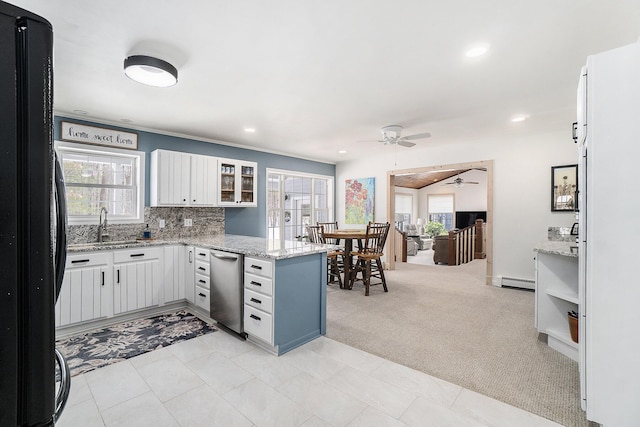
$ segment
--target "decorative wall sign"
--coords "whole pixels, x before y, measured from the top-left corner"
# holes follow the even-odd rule
[[[565,165],[563,166],[555,166],[551,168],[551,212],[575,211],[577,207],[578,175],[578,165]]]
[[[351,179],[345,180],[345,224],[366,224],[370,221],[374,221],[375,177],[369,178]]]
[[[125,132],[116,130],[78,124],[63,121],[61,124],[61,139],[65,141],[78,142],[97,145],[137,150],[138,146],[138,135],[135,133]]]

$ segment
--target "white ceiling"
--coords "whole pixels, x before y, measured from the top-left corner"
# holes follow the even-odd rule
[[[9,0],[15,4],[47,18],[54,27],[54,102],[56,114],[127,127],[191,136],[330,162],[362,157],[367,152],[410,150],[472,138],[514,136],[518,134],[566,129],[568,139],[571,122],[575,120],[575,95],[579,71],[588,55],[638,41],[640,34],[640,1],[624,0],[274,0],[121,0],[99,1],[73,0]],[[175,65],[179,71],[179,84],[169,88],[147,87],[128,79],[123,72],[123,59],[132,54],[154,55]],[[434,135],[411,149],[357,141],[379,139],[381,126],[402,124],[403,136],[428,131]],[[490,43],[489,53],[473,60],[464,56],[465,49],[477,42]],[[516,124],[509,121],[514,114],[529,114],[529,120]],[[247,125],[256,129],[253,135],[242,131]]]

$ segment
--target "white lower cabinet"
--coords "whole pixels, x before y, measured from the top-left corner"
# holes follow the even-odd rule
[[[194,247],[194,273],[193,277],[194,295],[195,304],[199,307],[206,311],[206,313],[210,313],[210,250],[198,247]]]
[[[539,332],[546,334],[549,346],[577,362],[579,358],[579,344],[572,340],[567,313],[573,311],[581,314],[578,291],[578,256],[568,256],[550,253],[538,252],[535,259],[536,286],[535,317],[535,326]]]
[[[114,290],[113,313],[117,314],[159,305],[160,300],[162,248],[142,248],[130,250],[114,251]]]
[[[186,270],[188,266],[186,262],[187,253],[184,246],[179,245],[167,246],[163,247],[163,272],[162,285],[163,294],[161,300],[163,304],[185,299],[186,295]]]
[[[55,322],[57,327],[93,320],[112,315],[113,288],[110,253],[93,252],[67,256],[64,279],[55,308]]]
[[[250,338],[257,338],[267,343],[272,346],[274,345],[273,326],[273,282],[272,278],[274,269],[271,261],[268,260],[246,257],[244,263],[245,267],[244,280],[244,330]]]

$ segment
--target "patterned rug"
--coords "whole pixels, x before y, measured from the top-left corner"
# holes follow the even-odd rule
[[[72,376],[78,375],[100,367],[119,362],[132,357],[218,330],[187,311],[180,311],[175,313],[156,316],[150,318],[133,320],[65,339],[56,342],[56,346],[66,358]]]

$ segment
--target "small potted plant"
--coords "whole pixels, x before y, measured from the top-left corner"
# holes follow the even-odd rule
[[[446,230],[443,224],[439,222],[435,221],[432,221],[427,224],[426,229],[426,234],[432,239],[439,235],[441,235],[446,234]]]
[[[572,311],[568,312],[568,319],[571,338],[575,343],[578,343],[578,313],[575,311]]]

